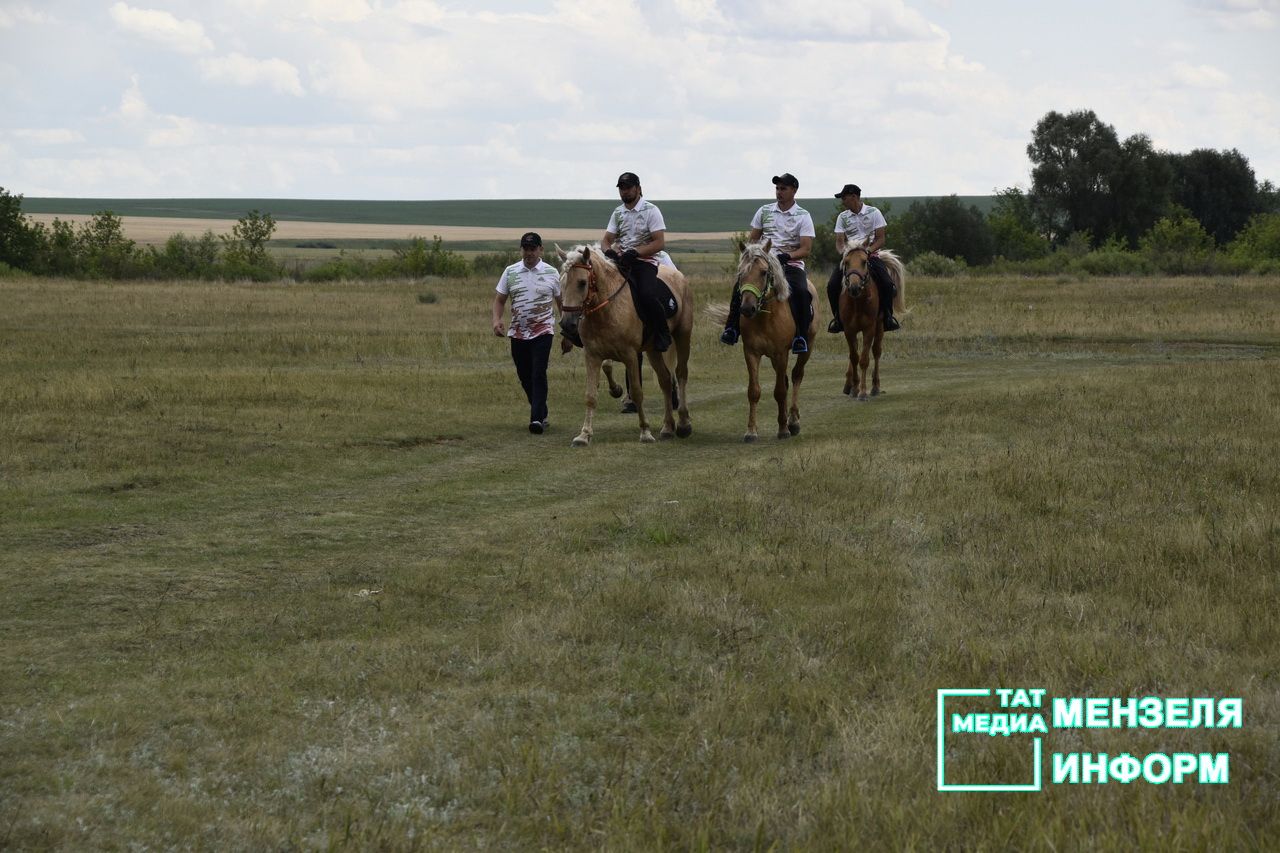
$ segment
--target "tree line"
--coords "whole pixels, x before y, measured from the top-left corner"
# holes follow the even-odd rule
[[[1280,272],[1280,191],[1269,180],[1259,183],[1246,157],[1237,150],[1220,151],[1201,149],[1185,154],[1157,151],[1144,133],[1123,140],[1091,110],[1068,113],[1048,112],[1035,126],[1027,152],[1032,165],[1030,190],[1011,188],[997,191],[993,209],[987,214],[950,196],[915,202],[890,222],[889,243],[920,274],[953,274],[970,266],[1001,271],[1048,274],[1072,269],[1095,274]],[[817,243],[816,262],[834,264],[833,213]]]

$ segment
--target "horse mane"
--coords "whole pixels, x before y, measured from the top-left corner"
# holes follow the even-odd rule
[[[560,269],[562,281],[573,266],[582,262],[584,252],[590,251],[592,265],[598,264],[610,268],[616,274],[621,274],[613,261],[604,255],[599,243],[579,244],[568,251]]]
[[[773,279],[778,299],[784,301],[790,298],[790,287],[780,263],[775,254],[767,250],[764,242],[744,244],[742,251],[737,272],[737,278],[740,282],[757,260],[763,259],[767,265],[770,275]]]

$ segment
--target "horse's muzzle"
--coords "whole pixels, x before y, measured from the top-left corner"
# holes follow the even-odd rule
[[[559,323],[563,336],[574,342],[577,346],[582,346],[581,339],[578,330],[578,321],[579,319],[577,315],[563,314]]]
[[[741,307],[741,315],[746,318],[750,319],[755,317],[759,310],[759,304],[753,301],[749,303],[744,303]]]

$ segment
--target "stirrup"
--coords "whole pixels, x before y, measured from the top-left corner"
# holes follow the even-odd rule
[[[900,323],[891,313],[884,318],[884,331],[889,332],[898,330],[902,327]]]
[[[808,352],[808,345],[803,336],[798,336],[793,340],[791,350],[792,354],[803,354]]]

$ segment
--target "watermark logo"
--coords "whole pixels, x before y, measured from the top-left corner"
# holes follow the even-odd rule
[[[1243,703],[1241,698],[1087,697],[1047,697],[1044,689],[952,688],[937,690],[937,783],[939,792],[1041,792],[1046,784],[1065,785],[1145,782],[1151,784],[1228,784],[1231,778],[1229,753],[1151,753],[1139,757],[1129,753],[1052,752],[1046,761],[1046,743],[1054,731],[1066,729],[1201,729],[1242,728]],[[973,742],[974,736],[1016,738],[1026,748],[1025,757],[1017,762],[1019,778],[973,779],[980,767],[964,766],[959,745]]]

